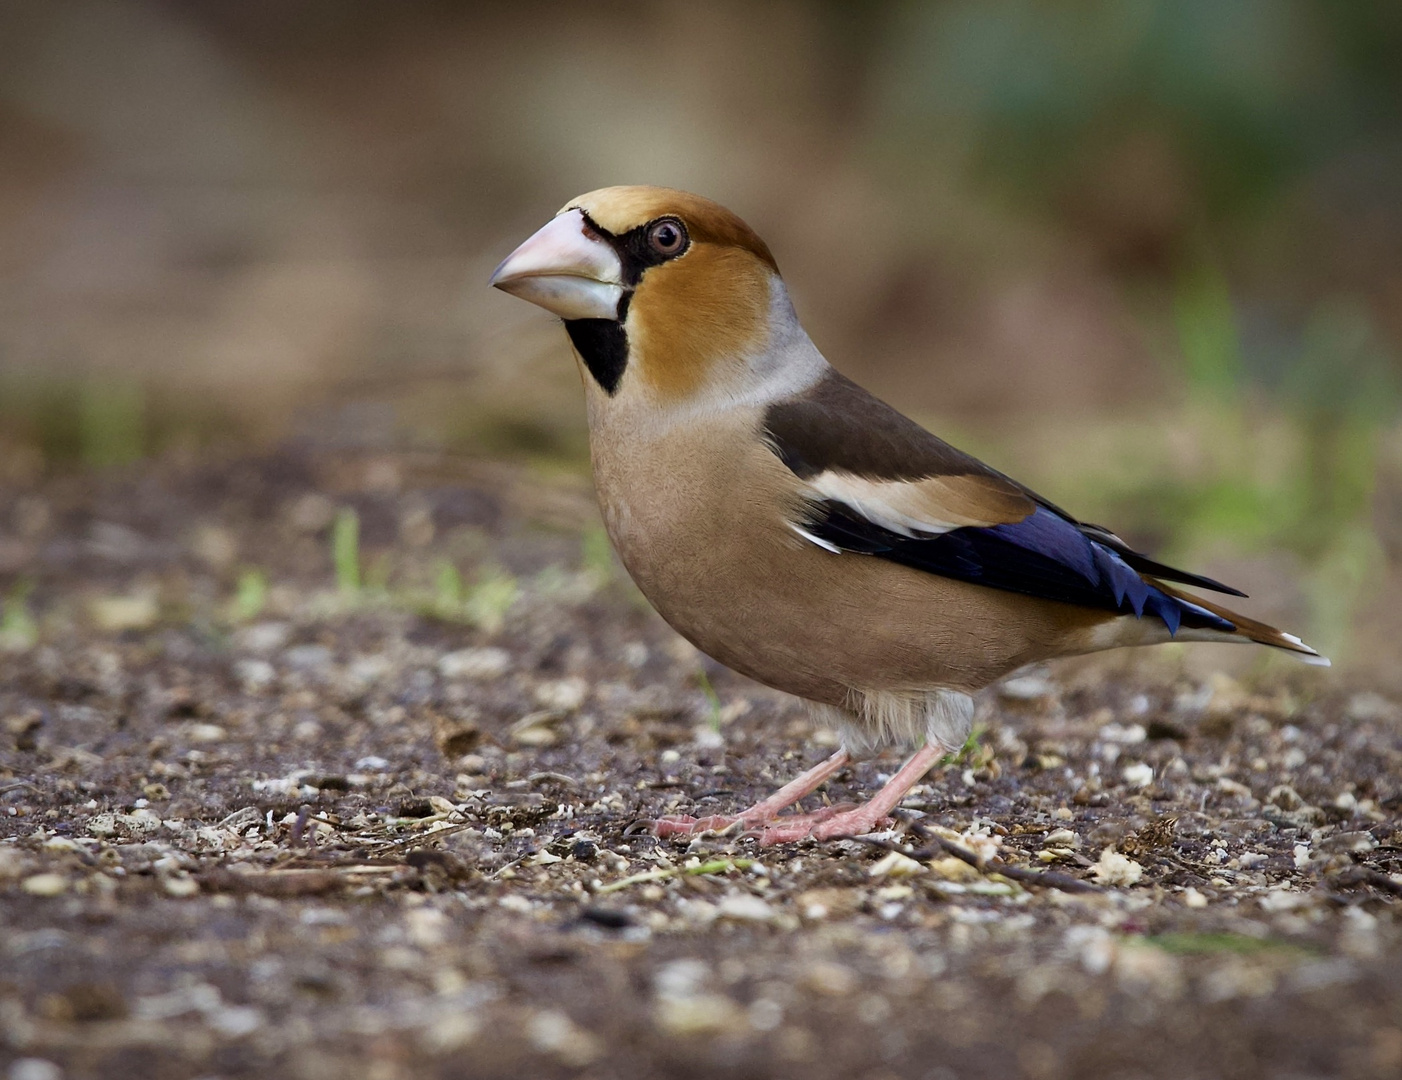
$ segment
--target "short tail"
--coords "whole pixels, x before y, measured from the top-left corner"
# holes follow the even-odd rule
[[[1235,612],[1198,596],[1182,592],[1155,579],[1154,587],[1186,605],[1205,610],[1232,626],[1230,631],[1216,625],[1193,635],[1197,640],[1224,641],[1245,639],[1292,653],[1308,664],[1326,667],[1331,666],[1331,662],[1297,637]],[[1191,624],[1185,619],[1185,628]]]

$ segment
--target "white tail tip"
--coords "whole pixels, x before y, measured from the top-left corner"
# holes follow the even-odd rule
[[[1281,632],[1281,637],[1304,651],[1293,653],[1304,662],[1313,666],[1326,667],[1332,667],[1331,660],[1319,654],[1298,637],[1289,633]]]

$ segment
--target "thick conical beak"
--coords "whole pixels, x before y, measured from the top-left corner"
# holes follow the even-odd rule
[[[561,213],[523,243],[499,265],[488,284],[536,304],[567,320],[591,318],[616,319],[623,290],[621,260],[607,241],[587,230],[582,210],[572,209]]]

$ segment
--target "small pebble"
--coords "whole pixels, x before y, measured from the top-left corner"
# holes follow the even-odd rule
[[[751,1027],[757,1031],[766,1032],[775,1030],[783,1023],[784,1012],[782,1004],[770,998],[761,997],[752,1002],[746,1012],[747,1018]]]
[[[545,681],[536,686],[533,693],[535,701],[544,709],[571,712],[582,706],[588,694],[589,684],[582,678],[575,677],[566,679]]]
[[[180,899],[185,899],[198,895],[200,888],[198,881],[194,878],[187,875],[172,876],[164,877],[162,881],[162,886],[167,895]]]
[[[11,1064],[7,1073],[7,1080],[63,1080],[64,1072],[58,1065],[45,1059],[29,1057],[17,1059]]]
[[[527,1026],[527,1035],[533,1047],[538,1051],[551,1054],[568,1066],[576,1068],[587,1066],[601,1056],[603,1047],[598,1038],[578,1026],[563,1012],[556,1010],[543,1010],[532,1017]]]
[[[442,656],[437,663],[439,674],[446,679],[458,679],[486,681],[500,677],[509,671],[511,664],[511,655],[504,649],[493,647],[481,647],[459,650]]]
[[[101,630],[114,633],[129,630],[142,630],[150,628],[159,618],[159,606],[157,598],[154,594],[141,593],[128,596],[117,596],[97,598],[88,603],[88,613],[94,624]]]
[[[256,694],[270,686],[276,678],[276,670],[269,662],[259,659],[244,659],[235,663],[233,670],[235,676],[245,693]]]
[[[892,877],[896,878],[925,873],[927,869],[923,864],[899,852],[889,852],[889,853],[869,868],[867,872],[869,877],[878,878]]]
[[[802,980],[808,988],[818,993],[835,997],[845,996],[853,992],[859,983],[857,975],[850,967],[831,961],[817,961],[807,966],[803,973]]]
[[[431,1053],[451,1053],[468,1045],[477,1038],[481,1030],[481,1021],[470,1013],[459,1011],[452,1011],[439,1016],[425,1029],[421,1038],[425,1048]]]
[[[1309,894],[1281,887],[1269,890],[1260,895],[1259,900],[1262,909],[1270,913],[1276,913],[1292,911],[1309,903]]]
[[[223,1006],[205,1012],[205,1020],[215,1031],[229,1038],[239,1038],[249,1035],[263,1027],[266,1021],[262,1010],[249,1006]]]
[[[560,737],[554,726],[562,719],[562,713],[554,710],[540,710],[526,715],[514,723],[508,733],[511,740],[515,745],[534,748],[540,748],[553,745],[558,742]]]
[[[1111,847],[1105,847],[1093,870],[1096,882],[1102,885],[1124,887],[1133,885],[1139,881],[1143,873],[1143,866],[1120,853]]]
[[[730,1031],[745,1022],[746,1014],[729,998],[719,994],[700,994],[686,997],[664,997],[659,1000],[654,1016],[656,1024],[670,1035],[718,1034]]]
[[[24,879],[21,884],[23,891],[32,895],[44,897],[53,897],[63,893],[68,889],[69,883],[67,878],[61,874],[50,872],[36,874]]]
[[[281,654],[281,660],[286,666],[296,669],[308,671],[318,671],[329,666],[334,658],[330,649],[322,645],[308,644],[291,647]]]
[[[774,918],[776,911],[762,898],[746,893],[732,893],[721,900],[718,906],[718,916],[741,921],[767,922]]]
[[[241,650],[258,654],[270,654],[282,648],[290,637],[292,628],[285,622],[263,622],[242,628],[234,636],[234,645]]]

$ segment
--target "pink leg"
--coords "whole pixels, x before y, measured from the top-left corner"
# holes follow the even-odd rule
[[[841,749],[824,761],[784,786],[772,795],[751,807],[733,816],[717,815],[700,818],[677,816],[660,818],[653,823],[653,832],[659,836],[688,835],[705,831],[722,831],[740,823],[747,827],[763,825],[772,820],[783,810],[812,792],[850,762],[850,755],[846,749]],[[812,815],[803,815],[810,823],[830,817],[836,812],[832,807]]]
[[[938,743],[929,743],[915,754],[868,802],[854,809],[830,815],[818,822],[796,820],[792,823],[780,819],[765,829],[759,838],[762,845],[795,841],[809,837],[816,839],[857,836],[874,831],[899,804],[906,794],[948,751]]]

